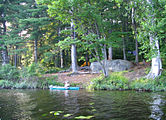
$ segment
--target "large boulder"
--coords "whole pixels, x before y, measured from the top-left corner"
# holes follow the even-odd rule
[[[93,74],[94,73],[100,73],[102,70],[102,68],[99,62],[92,62],[90,66],[90,68]]]
[[[116,59],[118,60],[113,60],[109,61],[108,59],[107,64],[106,68],[107,66],[109,70],[110,71],[117,72],[127,70],[134,66],[132,63],[126,60]],[[90,66],[92,73],[100,73],[102,70],[102,68],[100,64],[98,63],[100,62],[93,62],[93,64],[92,62]]]
[[[114,60],[108,61],[108,63],[107,64],[110,71],[117,72],[127,70],[133,67],[134,66],[131,62],[126,60],[122,60],[118,59],[119,60]]]

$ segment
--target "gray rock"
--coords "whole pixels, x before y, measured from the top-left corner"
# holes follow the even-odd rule
[[[119,60],[114,60],[108,61],[108,63],[107,64],[110,71],[117,72],[127,70],[133,67],[134,66],[131,62],[126,60],[122,60],[118,59]]]
[[[118,59],[119,60],[113,60],[109,61],[108,59],[107,64],[106,68],[107,66],[109,70],[110,71],[117,72],[127,70],[133,67],[134,66],[130,61]],[[93,62],[92,64],[91,62],[90,68],[93,74],[94,73],[98,73],[102,72],[102,68],[100,64],[97,62]]]
[[[99,62],[92,62],[90,66],[90,68],[93,74],[94,73],[100,73],[102,70],[102,68]]]

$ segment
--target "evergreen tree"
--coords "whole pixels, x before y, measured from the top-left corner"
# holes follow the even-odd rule
[[[5,0],[4,0],[0,2],[0,13],[1,17],[0,21],[2,25],[1,30],[1,34],[0,32],[1,37],[0,38],[1,42],[0,43],[1,49],[2,61],[2,65],[8,64],[9,63],[9,59],[8,54],[7,45],[6,47],[4,40],[5,42],[5,38],[7,30],[7,8],[9,5],[9,1]]]
[[[34,58],[34,62],[37,63],[38,59],[38,47],[39,41],[40,39],[47,30],[43,28],[50,23],[51,19],[47,16],[46,9],[47,11],[47,6],[41,5],[37,5],[35,1],[34,0],[30,0],[26,2],[24,6],[25,6],[26,10],[25,11],[25,15],[26,17],[22,19],[19,20],[21,21],[19,21],[21,25],[22,30],[24,30],[28,32],[25,34],[29,35],[28,39],[26,40],[34,42],[34,55],[33,53]]]

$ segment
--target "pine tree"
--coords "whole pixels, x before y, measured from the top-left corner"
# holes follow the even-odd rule
[[[7,47],[5,44],[5,38],[7,30],[7,17],[6,19],[7,15],[7,8],[9,4],[9,2],[5,0],[4,0],[0,2],[0,13],[1,17],[0,21],[2,25],[1,30],[1,34],[0,32],[1,38],[0,36],[1,43],[0,41],[1,45],[0,43],[1,49],[2,61],[2,65],[8,64],[9,62],[8,52]]]
[[[37,63],[38,59],[38,44],[40,43],[38,43],[41,37],[43,37],[43,35],[47,30],[42,28],[46,27],[45,26],[49,24],[51,20],[48,16],[46,12],[47,8],[47,6],[41,5],[37,5],[35,1],[33,0],[28,0],[24,5],[26,9],[25,11],[25,15],[26,17],[22,19],[19,20],[21,21],[19,21],[21,25],[22,30],[23,30],[27,31],[27,35],[29,35],[28,39],[27,40],[27,41],[31,41],[33,43],[34,41],[34,55],[33,53],[34,58],[34,62]]]

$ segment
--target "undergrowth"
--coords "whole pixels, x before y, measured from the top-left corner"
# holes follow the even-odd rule
[[[127,78],[126,79],[123,75],[122,76],[123,72],[115,72],[113,73],[109,76],[106,78],[105,79],[103,75],[102,75],[97,78],[93,79],[88,87],[88,88],[93,89],[100,90],[98,89],[103,90],[120,90],[129,89],[129,82]]]
[[[14,68],[16,67],[9,65],[11,64],[6,64],[8,65],[1,66],[0,69],[0,88],[14,88],[21,89],[19,88],[26,89],[34,89],[38,88],[45,89],[49,87],[49,85],[53,85],[62,86],[65,84],[57,82],[58,78],[57,76],[45,77],[43,77],[43,75],[45,72],[46,71],[44,67],[40,64],[32,64],[26,67],[24,67],[20,69]]]
[[[124,72],[116,72],[112,73],[109,77],[105,78],[104,77],[103,75],[99,76],[98,78],[92,79],[90,85],[89,83],[88,89],[101,90],[131,90],[148,91],[166,91],[166,71],[163,71],[162,75],[154,80],[150,79],[142,78],[135,80],[130,81],[126,78],[123,76]]]

